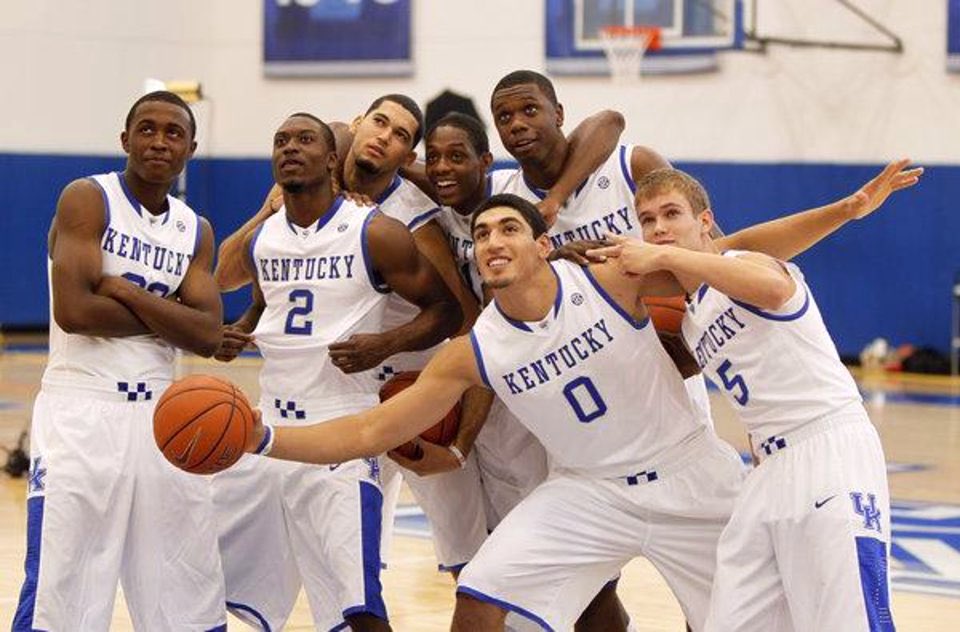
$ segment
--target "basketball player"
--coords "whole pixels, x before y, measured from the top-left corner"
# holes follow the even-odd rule
[[[407,227],[372,208],[359,206],[333,194],[331,174],[337,162],[332,133],[322,121],[302,112],[287,119],[274,135],[273,176],[283,190],[284,207],[246,238],[247,273],[253,277],[253,304],[235,327],[253,335],[265,360],[260,376],[262,410],[275,424],[298,425],[305,419],[331,417],[364,409],[377,402],[377,381],[362,344],[358,354],[338,354],[332,350],[340,341],[381,335],[395,342],[398,351],[427,348],[454,333],[460,325],[460,311],[449,289],[416,246]],[[239,467],[217,476],[218,504],[223,503],[221,540],[230,609],[263,629],[281,629],[303,582],[318,629],[335,629],[346,624],[355,630],[388,629],[379,581],[380,555],[381,493],[377,458],[345,461],[330,468],[246,460]],[[384,319],[391,289],[418,309],[409,321],[385,330]],[[228,360],[241,346],[235,343],[220,356]]]
[[[32,466],[28,495],[26,575],[13,625],[14,630],[109,630],[119,578],[134,626],[143,630],[226,630],[223,580],[215,539],[209,480],[179,472],[155,450],[151,422],[154,405],[173,377],[176,347],[209,357],[220,341],[221,303],[211,272],[215,241],[209,223],[168,192],[196,148],[196,124],[188,105],[171,92],[159,91],[142,96],[130,108],[120,140],[127,159],[125,170],[72,181],[62,192],[48,239],[51,298],[50,355],[35,404],[31,440]]]
[[[718,548],[718,565],[707,629],[725,632],[756,630],[894,630],[888,592],[888,552],[890,544],[890,509],[884,457],[877,432],[868,417],[856,385],[841,361],[799,267],[756,252],[718,249],[710,234],[714,218],[706,191],[696,180],[681,171],[657,170],[638,181],[637,209],[645,243],[626,238],[598,253],[618,258],[624,273],[641,276],[663,270],[672,272],[683,284],[690,298],[682,329],[689,348],[747,426],[759,466],[749,474]],[[860,219],[879,207],[891,192],[916,184],[922,169],[905,170],[908,160],[895,161],[844,203],[850,219]]]
[[[729,515],[743,473],[737,454],[696,420],[680,376],[652,330],[638,297],[645,281],[621,275],[614,264],[595,264],[586,269],[565,261],[547,263],[551,243],[542,217],[531,203],[511,195],[497,195],[482,203],[473,216],[476,264],[494,297],[468,336],[455,339],[436,355],[415,385],[371,411],[308,428],[262,428],[249,448],[281,458],[322,463],[376,452],[407,439],[440,418],[467,387],[485,385],[492,389],[545,446],[552,463],[551,477],[520,502],[491,535],[460,576],[454,630],[501,630],[508,609],[551,629],[567,629],[608,579],[633,557],[644,554],[663,572],[695,629],[702,628],[707,608],[716,540]],[[647,385],[646,397],[638,397],[637,383]]]

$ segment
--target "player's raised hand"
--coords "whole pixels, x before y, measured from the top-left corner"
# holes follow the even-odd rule
[[[347,200],[359,206],[368,207],[372,207],[377,204],[367,195],[357,192],[344,189],[339,192]]]
[[[235,359],[242,351],[246,346],[254,342],[254,337],[234,325],[227,325],[223,327],[221,343],[214,355],[215,359],[222,362],[229,362]]]
[[[456,456],[446,447],[435,444],[417,437],[413,441],[417,444],[419,457],[415,459],[408,458],[396,450],[389,451],[387,455],[399,465],[405,469],[409,470],[420,476],[426,476],[448,472],[460,469],[461,466]]]
[[[587,265],[590,263],[597,263],[605,261],[607,257],[599,256],[591,256],[591,253],[609,244],[602,240],[581,240],[568,243],[558,248],[553,249],[548,258],[550,261],[561,260],[568,260],[579,265]]]
[[[910,159],[900,159],[890,163],[875,177],[862,186],[859,190],[845,199],[844,203],[848,206],[850,215],[855,219],[861,219],[871,213],[884,203],[891,193],[917,184],[924,171],[923,167],[907,168],[910,163]]]
[[[345,341],[334,343],[329,346],[329,352],[333,365],[345,373],[353,373],[373,368],[380,364],[394,353],[388,338],[380,334],[353,334]]]
[[[562,202],[556,200],[549,195],[536,204],[537,208],[547,224],[548,228],[553,226],[562,207]]]

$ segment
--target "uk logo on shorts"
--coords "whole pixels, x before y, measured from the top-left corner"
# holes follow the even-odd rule
[[[865,504],[863,500],[864,494],[860,492],[851,492],[850,496],[853,503],[855,513],[862,517],[864,521],[864,528],[882,533],[880,520],[881,516],[881,511],[876,508],[876,498],[874,494],[866,493],[867,503]]]
[[[48,470],[42,466],[42,457],[37,456],[33,459],[28,476],[28,496],[42,494],[45,490],[45,486],[44,479]]]

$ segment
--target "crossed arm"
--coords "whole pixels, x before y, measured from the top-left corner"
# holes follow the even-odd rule
[[[173,345],[207,357],[213,354],[219,344],[222,307],[217,289],[210,272],[213,256],[213,230],[203,219],[201,243],[176,294],[165,298],[148,291],[121,277],[103,276],[100,240],[105,227],[105,210],[99,188],[88,180],[77,180],[66,187],[60,198],[50,238],[54,319],[66,332],[92,336],[118,337],[154,333]]]

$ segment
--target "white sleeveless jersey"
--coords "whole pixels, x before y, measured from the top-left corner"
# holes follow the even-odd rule
[[[377,201],[381,212],[403,223],[413,233],[438,215],[440,210],[437,204],[411,182],[397,175],[391,184]],[[386,331],[408,323],[418,315],[420,309],[396,294],[391,294],[388,299],[387,308],[382,330]],[[385,361],[385,366],[394,367],[393,371],[421,369],[432,355],[421,351],[399,353]]]
[[[787,432],[861,399],[853,379],[841,362],[812,295],[800,271],[794,264],[785,263],[796,284],[796,292],[781,309],[774,314],[735,300],[704,284],[691,298],[682,325],[683,335],[698,364],[730,402],[753,435],[763,438]],[[727,251],[725,256],[736,256],[739,251]]]
[[[171,196],[167,197],[168,211],[156,216],[142,207],[123,182],[122,174],[114,172],[90,177],[102,191],[105,210],[105,228],[100,243],[103,276],[121,276],[160,296],[166,297],[176,293],[195,255],[201,239],[201,224],[197,215],[181,201]],[[53,385],[117,390],[118,384],[173,379],[175,347],[153,334],[125,337],[98,337],[65,333],[53,318],[51,292],[50,354],[42,382]]]
[[[603,477],[630,476],[658,462],[659,455],[703,427],[697,422],[681,378],[647,318],[638,322],[613,302],[587,269],[565,261],[551,263],[558,280],[558,290],[554,306],[544,321],[529,323],[512,320],[502,313],[494,300],[481,314],[470,335],[482,377],[514,414],[541,442],[549,453],[552,467]]]
[[[561,209],[555,223],[547,232],[556,248],[573,241],[602,239],[607,233],[643,238],[634,208],[634,195],[636,187],[631,174],[630,163],[633,145],[620,145],[592,175],[580,185],[574,194]],[[513,193],[535,204],[545,198],[547,191],[536,188],[525,179],[522,169],[517,169],[502,183],[495,182],[494,193]]]
[[[311,407],[310,402],[326,402],[332,399],[375,395],[378,387],[373,370],[346,375],[332,364],[327,350],[332,343],[346,340],[353,333],[375,333],[381,331],[388,290],[376,277],[368,251],[366,231],[370,220],[378,210],[359,206],[338,196],[328,211],[311,227],[300,227],[290,222],[283,207],[263,223],[251,243],[250,255],[266,305],[253,335],[264,360],[260,373],[261,399],[265,405],[287,410],[302,419]]]

